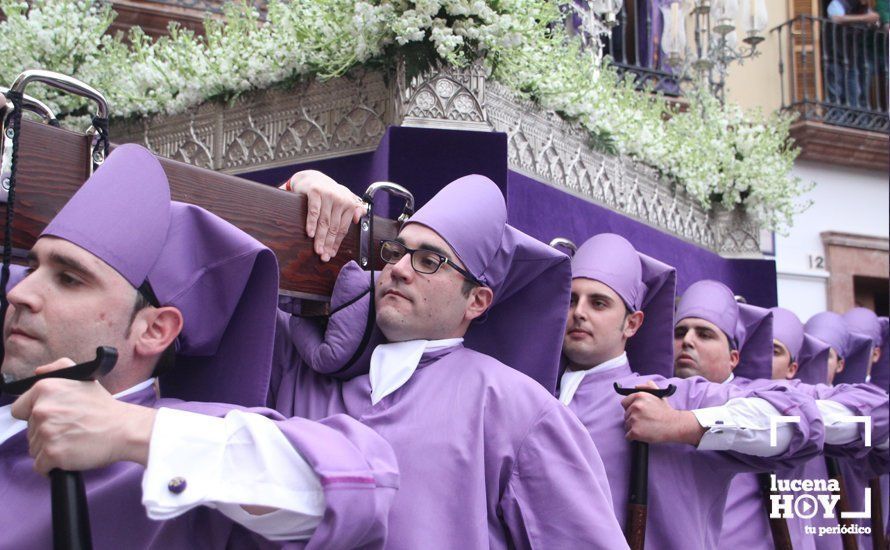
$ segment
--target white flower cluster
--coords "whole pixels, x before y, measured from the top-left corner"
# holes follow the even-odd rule
[[[264,18],[246,3],[225,3],[223,18],[208,19],[204,37],[173,26],[168,36],[153,41],[137,28],[124,37],[105,34],[114,16],[109,5],[83,0],[0,1],[6,20],[0,23],[0,81],[9,82],[25,68],[46,68],[81,78],[106,94],[114,116],[137,116],[154,113],[179,113],[210,99],[231,99],[247,91],[291,84],[300,79],[339,77],[358,64],[384,62],[411,48],[457,66],[482,58],[495,78],[518,93],[584,126],[600,145],[654,167],[683,186],[707,208],[716,200],[729,209],[741,204],[771,228],[790,225],[803,185],[789,175],[796,153],[788,138],[789,117],[745,112],[733,105],[723,105],[702,88],[688,95],[688,108],[681,111],[658,95],[637,92],[602,61],[599,50],[567,32],[558,0],[318,0],[294,2],[271,0]],[[84,101],[35,88],[28,91],[44,100],[61,115],[79,121],[88,111]]]

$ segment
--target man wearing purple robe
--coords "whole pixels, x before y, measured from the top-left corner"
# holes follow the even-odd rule
[[[886,384],[886,374],[883,372],[890,361],[886,351],[887,345],[888,319],[884,317],[879,317],[871,310],[861,307],[856,307],[844,313],[843,318],[848,328],[851,332],[866,336],[872,341],[873,350],[867,375],[867,380],[887,392],[888,388]]]
[[[627,546],[612,510],[608,482],[597,450],[579,421],[553,397],[562,329],[569,297],[570,269],[567,257],[506,224],[506,202],[497,186],[484,176],[470,175],[451,182],[407,221],[396,240],[382,242],[381,254],[387,264],[373,286],[355,264],[346,266],[338,279],[331,305],[334,311],[324,332],[314,323],[284,314],[276,351],[279,371],[272,386],[275,405],[282,414],[316,418],[343,411],[373,428],[391,444],[398,458],[401,483],[389,517],[388,548],[622,548]],[[377,335],[369,334],[367,349],[360,344],[368,318]]]
[[[874,435],[887,434],[887,396],[864,384],[827,386],[823,383],[827,377],[829,346],[804,332],[804,326],[792,311],[777,307],[771,309],[773,320],[772,364],[770,370],[766,369],[762,361],[737,368],[732,383],[750,387],[787,379],[795,391],[804,392],[816,399],[826,429],[825,452],[833,456],[865,456],[870,450],[860,432],[860,425],[845,422],[844,418],[855,415],[871,417]],[[773,540],[764,505],[765,496],[756,475],[738,475],[733,481],[726,508],[725,519],[720,542],[720,548],[772,548]],[[816,548],[815,535],[805,532],[812,524],[807,518],[796,517],[781,518],[786,523],[794,548]],[[810,475],[820,468],[824,470],[824,459],[817,457],[803,466],[776,472],[776,477],[784,480],[813,479]],[[739,305],[752,311],[751,318],[766,310],[750,306]],[[732,292],[726,289],[723,300],[732,300]]]
[[[807,334],[815,337],[829,346],[829,358],[824,383],[838,387],[861,384],[865,381],[872,355],[872,342],[868,337],[849,331],[842,316],[833,312],[822,312],[810,318],[804,328]],[[850,504],[850,512],[863,512],[865,505],[865,487],[869,478],[886,471],[888,462],[888,450],[890,443],[887,439],[886,424],[878,415],[872,413],[872,446],[867,448],[862,446],[848,445],[841,448],[842,453],[830,453],[837,459],[846,484],[846,491]],[[842,537],[837,533],[838,523],[836,516],[831,514],[828,518],[818,514],[809,521],[818,533],[825,531],[823,535],[814,538],[815,547],[820,550],[843,549]],[[828,479],[828,473],[825,461],[813,460],[804,465],[804,476],[809,479]],[[874,386],[863,384],[886,398],[886,394]],[[859,538],[860,544],[869,542],[867,538]],[[885,403],[882,413],[885,419],[887,412]]]
[[[572,298],[563,346],[566,369],[561,379],[560,398],[583,422],[600,452],[609,475],[614,507],[620,523],[626,521],[630,472],[630,438],[657,443],[668,440],[677,442],[649,446],[649,493],[646,545],[656,548],[709,549],[716,545],[729,480],[734,473],[802,459],[817,451],[822,433],[817,424],[786,425],[779,429],[779,445],[771,449],[763,440],[768,435],[769,417],[784,413],[810,417],[816,413],[811,400],[779,391],[746,392],[733,386],[709,383],[699,376],[685,379],[672,377],[673,357],[672,328],[676,270],[636,251],[628,241],[616,234],[600,234],[586,241],[572,258]],[[671,384],[678,390],[664,401],[642,393],[623,399],[613,390],[613,383],[626,387],[653,385],[664,388]]]
[[[888,374],[890,374],[890,357],[888,353],[888,318],[879,317],[871,310],[861,307],[856,307],[844,313],[843,318],[847,327],[851,332],[866,336],[872,341],[873,350],[866,379],[867,382],[879,388],[884,392],[888,392]],[[873,491],[877,491],[878,501],[882,503],[883,524],[885,531],[884,540],[890,540],[888,533],[888,521],[890,521],[890,506],[887,499],[890,494],[890,476],[887,472],[890,467],[886,461],[883,465],[875,463],[877,458],[872,456],[871,464],[853,460],[843,461],[841,465],[846,475],[853,479],[854,489],[859,493],[867,484]],[[874,548],[873,536],[861,535],[860,543],[864,549]],[[871,474],[880,474],[876,481],[864,479]],[[875,529],[870,519],[864,519],[863,524]],[[877,512],[872,509],[872,515]]]
[[[4,325],[3,376],[22,378],[89,359],[99,344],[116,347],[119,358],[114,370],[96,382],[45,379],[0,411],[0,462],[4,511],[0,516],[5,548],[48,548],[52,537],[49,482],[43,475],[54,468],[83,471],[94,541],[97,548],[219,548],[251,541],[240,523],[272,540],[324,548],[383,545],[386,531],[386,512],[398,485],[398,472],[390,445],[366,427],[341,415],[320,420],[288,419],[270,410],[247,408],[262,404],[267,396],[277,304],[277,264],[271,251],[236,228],[200,208],[171,201],[166,176],[155,156],[137,145],[119,146],[48,225],[30,252],[27,274],[8,294],[9,306]],[[163,396],[221,401],[238,405],[190,402],[157,396],[157,383]]]

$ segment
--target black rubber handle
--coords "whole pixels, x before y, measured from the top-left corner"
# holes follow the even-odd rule
[[[654,388],[627,388],[623,387],[616,382],[613,385],[616,392],[621,395],[626,396],[641,392],[650,394],[660,398],[671,396],[676,392],[676,386],[669,384],[667,388],[662,389]]]
[[[647,517],[648,497],[648,443],[634,440],[631,444],[631,476],[629,481],[628,510],[627,523],[625,527],[625,535],[631,550],[643,550],[644,544]],[[624,388],[616,382],[613,386],[616,392],[622,396],[626,396],[641,392],[650,394],[660,398],[671,396],[676,392],[676,386],[669,384],[667,388],[662,389],[654,388]]]
[[[55,469],[50,472],[52,500],[53,546],[54,550],[92,550],[92,545],[90,523],[84,483],[81,473]]]
[[[31,388],[37,382],[43,379],[56,378],[83,381],[94,380],[110,372],[116,363],[117,359],[117,349],[107,346],[97,347],[95,360],[69,367],[19,380],[7,382],[0,382],[0,393],[11,395],[21,395]]]

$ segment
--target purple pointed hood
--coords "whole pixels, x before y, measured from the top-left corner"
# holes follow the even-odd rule
[[[843,314],[843,318],[849,330],[869,337],[875,346],[880,346],[883,340],[881,323],[877,315],[872,311],[866,308],[860,307],[856,307]]]
[[[828,362],[830,355],[830,346],[817,338],[805,333],[803,342],[798,360],[799,367],[797,375],[795,377],[808,384],[814,385],[827,383]]]
[[[639,374],[658,374],[669,378],[673,372],[673,311],[676,283],[676,272],[674,268],[636,251],[630,242],[617,234],[605,233],[590,238],[577,250],[572,259],[572,277],[590,279],[602,282],[616,292],[631,311],[644,311],[644,321],[642,327],[627,343],[626,350],[630,366]]]
[[[836,375],[833,384],[848,383],[861,383],[865,381],[870,360],[873,343],[869,337],[850,332],[842,316],[836,313],[825,311],[817,314],[810,318],[805,325],[805,332],[829,345],[845,362],[844,370]]]
[[[571,271],[569,258],[564,254],[508,225],[504,198],[497,186],[485,176],[469,175],[454,181],[441,190],[406,222],[423,225],[438,233],[451,247],[470,273],[494,292],[493,304],[485,315],[473,323],[465,336],[465,346],[489,355],[535,379],[551,392],[555,391],[563,335],[570,297]],[[533,346],[516,344],[534,342]]]
[[[177,341],[176,365],[161,379],[162,395],[190,400],[218,401],[251,406],[264,404],[268,388],[277,301],[278,267],[271,251],[245,233],[199,207],[171,201],[168,182],[162,166],[150,152],[139,145],[119,146],[41,233],[68,240],[100,258],[138,289],[146,280],[162,306],[176,306],[182,313],[185,323]]]
[[[804,331],[803,324],[797,316],[789,310],[779,307],[774,307],[769,309],[773,314],[773,338],[778,341],[787,348],[793,361],[797,361],[804,339]]]
[[[773,337],[787,347],[793,360],[798,363],[798,371],[795,377],[809,384],[822,384],[826,383],[829,346],[805,333],[803,324],[797,316],[789,310],[779,307],[769,308],[773,315]]]
[[[890,392],[890,319],[887,317],[879,317],[881,328],[882,341],[881,348],[881,355],[877,363],[873,365],[869,382],[881,388],[886,392]]]
[[[871,366],[871,372],[869,382],[882,388],[887,392],[890,379],[890,358],[887,339],[888,322],[886,317],[879,317],[871,310],[861,307],[856,307],[846,312],[843,316],[849,330],[869,337],[874,345],[882,349],[878,362]]]
[[[769,379],[772,375],[772,342],[773,338],[772,315],[769,310],[755,306],[737,303],[732,291],[722,283],[712,280],[702,280],[690,285],[681,298],[675,315],[676,323],[687,318],[700,318],[712,323],[721,329],[728,338],[732,347],[740,352],[740,362],[732,372],[737,376],[752,379],[762,378]]]

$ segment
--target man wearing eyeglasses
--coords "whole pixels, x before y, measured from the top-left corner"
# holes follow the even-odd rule
[[[378,308],[377,322],[382,327],[387,327],[386,334],[396,341],[411,340],[421,338],[436,340],[461,337],[472,319],[466,319],[458,325],[439,323],[442,317],[458,317],[466,307],[469,313],[464,316],[479,317],[491,303],[493,295],[491,289],[482,285],[444,251],[449,247],[437,234],[422,226],[413,224],[406,227],[396,240],[384,241],[381,246],[381,257],[393,267],[388,270],[386,278],[382,278],[377,290]],[[469,304],[453,297],[454,278],[461,278],[460,291],[461,296],[469,299]],[[414,289],[411,283],[420,281],[426,286]],[[409,241],[419,248],[408,248]],[[442,269],[442,275],[433,277]],[[411,257],[407,261],[403,261],[407,255]],[[455,271],[457,276],[446,272]],[[416,275],[431,275],[420,278]],[[409,316],[414,318],[408,323]]]
[[[446,186],[404,225],[396,240],[381,243],[381,258],[388,263],[375,281],[371,316],[368,291],[368,275],[353,264],[345,266],[337,282],[331,304],[334,311],[325,330],[303,319],[282,315],[276,344],[275,407],[284,414],[311,418],[343,412],[371,427],[392,445],[400,467],[400,486],[389,515],[387,548],[627,548],[614,514],[606,476],[597,449],[578,420],[553,396],[571,277],[569,258],[506,224],[506,206],[498,186],[483,176],[466,176]],[[369,317],[376,333],[362,338]]]

